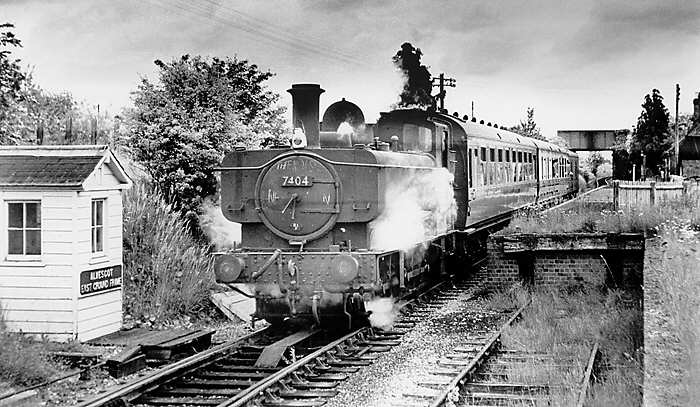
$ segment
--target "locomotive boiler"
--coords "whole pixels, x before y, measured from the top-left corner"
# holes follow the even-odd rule
[[[226,219],[241,224],[242,238],[240,248],[217,256],[215,271],[217,281],[236,287],[247,285],[256,302],[255,318],[277,323],[289,317],[311,320],[321,324],[364,321],[366,303],[377,297],[397,297],[421,289],[429,280],[444,277],[446,265],[469,255],[466,242],[479,226],[498,216],[532,204],[561,199],[577,192],[577,162],[575,154],[549,143],[534,140],[497,128],[443,113],[418,109],[402,109],[383,113],[374,125],[366,124],[360,108],[344,100],[329,106],[319,127],[319,95],[325,91],[315,84],[296,84],[292,86],[294,134],[288,146],[263,150],[237,150],[225,156],[221,168],[221,207]]]

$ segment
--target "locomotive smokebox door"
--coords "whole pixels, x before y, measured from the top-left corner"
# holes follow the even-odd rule
[[[277,235],[292,242],[306,242],[317,238],[328,232],[334,225],[340,212],[341,193],[340,182],[337,172],[318,155],[308,152],[296,151],[296,152],[280,156],[262,171],[257,181],[255,195],[258,214],[265,225]]]

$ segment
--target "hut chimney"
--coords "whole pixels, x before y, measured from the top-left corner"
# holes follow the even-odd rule
[[[292,127],[299,127],[303,128],[307,141],[308,148],[316,149],[320,148],[319,125],[319,97],[324,91],[319,84],[293,84],[291,88],[287,90],[292,96],[293,109]]]

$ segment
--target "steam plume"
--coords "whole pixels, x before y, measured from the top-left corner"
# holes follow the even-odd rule
[[[428,171],[413,171],[397,181],[388,188],[385,193],[385,207],[379,217],[370,223],[370,245],[373,250],[392,250],[397,249],[410,250],[418,243],[423,242],[450,229],[456,216],[456,206],[452,184],[453,176],[445,167]]]
[[[210,242],[215,246],[217,250],[224,250],[234,248],[241,240],[241,224],[229,221],[225,218],[219,205],[211,200],[205,200],[200,207],[200,213],[199,217],[200,227],[209,238]]]
[[[392,298],[378,297],[380,298],[375,298],[365,304],[366,310],[371,312],[369,319],[371,326],[385,330],[390,329],[399,313],[397,305]]]

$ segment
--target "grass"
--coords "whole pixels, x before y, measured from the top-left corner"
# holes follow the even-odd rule
[[[186,315],[195,316],[209,307],[209,290],[213,283],[212,260],[208,246],[194,239],[188,229],[187,223],[171,205],[167,204],[159,191],[141,179],[124,196],[124,256],[125,278],[124,284],[126,312],[135,319],[154,323],[165,322],[180,318]]]
[[[562,363],[546,363],[536,360],[526,363],[509,373],[509,381],[536,384],[546,383],[552,386],[553,405],[564,406],[575,404],[584,369],[593,345],[598,342],[602,351],[601,364],[604,368],[599,373],[600,384],[593,385],[586,405],[637,406],[641,404],[641,386],[643,374],[641,366],[643,338],[642,311],[637,302],[626,300],[621,292],[611,290],[607,292],[589,288],[580,287],[576,289],[544,289],[532,293],[532,302],[526,309],[521,320],[504,334],[502,341],[505,348],[553,355],[555,361],[561,359]],[[576,361],[569,367],[567,360]]]
[[[0,306],[0,380],[15,386],[28,386],[40,383],[48,379],[58,371],[57,366],[49,360],[46,354],[46,342],[36,341],[24,335],[9,331],[4,320],[4,313]]]
[[[700,398],[700,299],[697,294],[700,290],[700,276],[698,265],[700,261],[700,237],[687,228],[690,222],[671,221],[665,225],[657,241],[649,246],[653,252],[648,254],[650,267],[645,278],[645,286],[648,286],[650,300],[647,305],[648,335],[652,344],[647,351],[647,356],[650,361],[647,377],[650,403],[658,402],[679,405],[694,405]]]
[[[686,219],[692,229],[700,229],[700,207],[697,194],[693,193],[684,198],[660,202],[656,205],[636,208],[625,208],[617,211],[609,210],[601,210],[599,204],[576,201],[562,209],[554,209],[545,213],[535,210],[524,210],[515,216],[508,227],[502,230],[497,234],[531,233],[635,233],[656,232],[661,225],[673,219]]]

